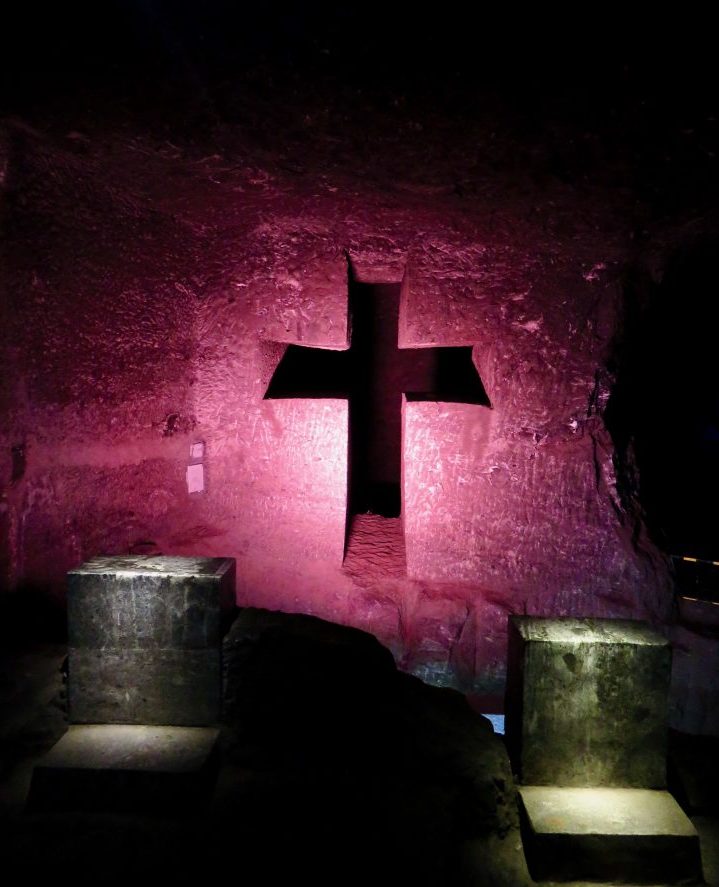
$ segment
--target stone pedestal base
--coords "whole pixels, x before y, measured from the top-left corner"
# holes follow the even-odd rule
[[[701,880],[701,863],[699,837],[693,825],[673,798],[665,791],[618,788],[587,788],[543,786],[524,786],[519,789],[523,810],[525,834],[525,849],[532,877],[538,880],[579,881],[613,881],[664,884]]]
[[[74,725],[34,768],[27,808],[33,811],[66,810],[82,810],[145,813],[188,813],[210,798],[216,777],[216,745],[219,733],[216,728],[142,726],[134,725]]]

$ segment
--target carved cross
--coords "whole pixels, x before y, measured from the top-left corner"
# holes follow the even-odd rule
[[[411,400],[468,403],[489,406],[489,400],[472,361],[471,347],[399,347],[399,287],[355,284],[350,289],[351,346],[345,352],[290,344],[270,380],[264,398],[347,398],[349,402],[350,443],[350,513],[370,511],[388,516],[400,515],[401,439],[401,417],[402,395]]]

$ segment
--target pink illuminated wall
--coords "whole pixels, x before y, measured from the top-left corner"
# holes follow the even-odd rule
[[[189,162],[148,136],[138,163],[138,144],[110,137],[83,155],[60,136],[6,129],[0,145],[16,194],[7,252],[3,407],[6,419],[0,431],[3,487],[1,564],[7,588],[37,587],[62,597],[65,572],[93,555],[139,551],[236,557],[238,603],[305,612],[368,629],[391,647],[401,665],[431,679],[488,694],[502,690],[508,613],[663,617],[669,607],[666,564],[634,524],[617,492],[612,444],[601,415],[613,382],[605,361],[618,320],[618,291],[600,270],[604,248],[590,215],[579,215],[561,245],[540,220],[507,206],[503,223],[491,222],[496,196],[461,204],[452,193],[397,189],[348,174],[333,184],[248,161],[213,171],[218,161]],[[348,520],[348,401],[342,397],[264,399],[270,380],[289,343],[345,352],[348,347],[349,274],[362,284],[401,284],[400,341],[402,347],[471,346],[473,364],[491,403],[401,402],[404,573],[397,570],[396,525],[374,524],[375,541],[362,549],[368,567],[343,568]],[[201,492],[187,490],[190,447],[202,443]],[[21,445],[26,453],[20,474],[11,454]]]

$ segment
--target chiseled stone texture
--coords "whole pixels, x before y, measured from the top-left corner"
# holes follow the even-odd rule
[[[220,714],[220,652],[223,612],[232,606],[234,595],[234,563],[233,559],[132,556],[95,558],[68,574],[69,666],[69,718],[75,723],[135,723],[177,725],[202,725],[217,722]]]
[[[81,560],[100,553],[157,552],[237,558],[239,604],[311,614],[369,629],[390,646],[402,666],[434,681],[484,695],[503,691],[508,613],[663,620],[672,612],[669,564],[643,530],[631,453],[618,452],[604,418],[618,381],[616,346],[629,333],[637,296],[626,284],[629,270],[649,266],[658,281],[674,249],[671,239],[635,238],[636,198],[590,173],[576,189],[547,172],[555,153],[518,164],[528,153],[508,136],[514,125],[473,130],[462,117],[431,114],[420,134],[359,111],[347,118],[353,95],[321,97],[327,126],[293,94],[253,117],[252,137],[213,130],[210,145],[157,138],[134,121],[92,133],[92,150],[77,152],[60,125],[44,132],[7,119],[0,126],[0,143],[9,145],[5,284],[11,299],[2,300],[5,420],[0,426],[0,583],[63,592],[65,574]],[[405,417],[403,513],[407,577],[374,568],[342,570],[347,527],[348,407],[342,400],[262,400],[270,379],[288,344],[343,350],[350,340],[349,281],[401,286],[400,334],[403,347],[468,345],[491,406],[408,402]],[[204,442],[205,491],[190,494],[185,483],[190,447]],[[301,121],[288,139],[287,120]]]
[[[536,785],[601,786],[660,788],[666,785],[667,721],[668,694],[671,664],[671,648],[668,641],[644,623],[626,620],[510,618],[506,721],[507,737],[514,765],[523,783]]]

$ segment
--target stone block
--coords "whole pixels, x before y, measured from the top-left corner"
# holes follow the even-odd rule
[[[74,649],[70,662],[70,708],[72,722],[77,723],[202,725],[218,722],[221,700],[220,658],[215,648],[203,650],[163,649]]]
[[[217,728],[132,725],[88,725],[72,727],[34,768],[27,808],[34,812],[71,810],[129,812],[191,812],[211,795],[217,772],[216,746],[219,733]]]
[[[510,617],[506,718],[507,741],[514,767],[523,783],[539,785],[663,788],[666,782],[668,692],[671,668],[671,648],[668,641],[644,623],[626,620],[572,619],[544,619],[529,617]]]
[[[234,603],[234,560],[228,559],[133,556],[129,557],[97,557],[68,574],[69,681],[68,688],[70,720],[75,723],[206,725],[219,721],[221,698],[221,644],[224,614]]]
[[[699,837],[692,823],[668,792],[644,789],[523,786],[520,791],[525,833],[525,848],[532,877],[537,880],[568,881],[602,881],[662,884],[701,882],[701,863]]]

